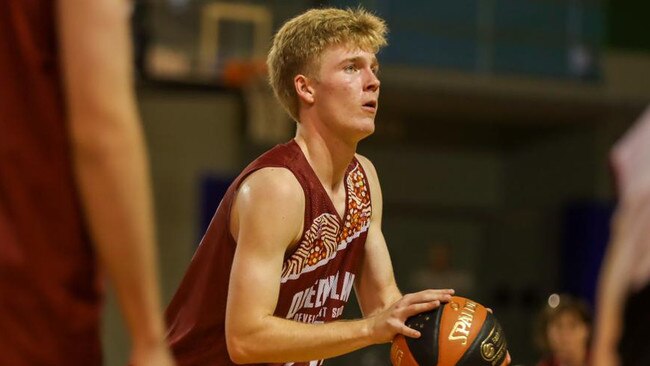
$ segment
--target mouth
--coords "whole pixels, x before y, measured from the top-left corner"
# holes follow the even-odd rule
[[[363,104],[362,107],[365,110],[373,112],[373,113],[376,112],[377,108],[377,102],[376,100],[372,100]]]

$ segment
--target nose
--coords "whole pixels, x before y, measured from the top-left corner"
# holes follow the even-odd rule
[[[378,90],[380,86],[381,83],[377,76],[371,69],[367,69],[366,74],[367,72],[367,80],[365,86],[365,90],[368,91],[374,92]]]

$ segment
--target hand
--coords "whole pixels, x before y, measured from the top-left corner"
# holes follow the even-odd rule
[[[443,290],[427,290],[409,294],[406,295],[382,312],[368,319],[370,323],[370,336],[373,342],[378,344],[390,342],[398,333],[408,337],[415,338],[420,337],[420,332],[410,328],[404,324],[406,319],[417,314],[435,309],[440,306],[441,302],[448,302],[455,291],[447,288]]]
[[[510,357],[509,351],[508,351],[505,359],[501,366],[509,366],[511,363],[511,355]]]
[[[131,360],[130,366],[174,366],[176,365],[165,343],[163,342],[156,345],[148,347],[134,347]]]

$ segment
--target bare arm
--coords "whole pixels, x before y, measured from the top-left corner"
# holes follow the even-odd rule
[[[133,341],[133,360],[136,365],[172,365],[164,344],[164,327],[161,314],[157,276],[150,185],[145,148],[136,108],[132,76],[129,27],[130,3],[123,0],[60,0],[57,11],[62,68],[75,171],[84,209],[98,257],[107,270],[118,295],[120,306]]]
[[[599,283],[597,303],[596,324],[594,342],[594,365],[619,365],[616,349],[622,328],[623,308],[627,297],[631,291],[637,290],[649,281],[650,275],[650,209],[650,156],[650,111],[649,108],[637,123],[615,147],[612,153],[612,163],[619,190],[619,204],[612,225],[612,237],[604,260]]]
[[[625,297],[627,290],[627,276],[624,271],[629,266],[629,250],[624,243],[613,239],[610,243],[602,265],[598,287],[594,344],[594,366],[619,366],[618,356],[616,350],[621,330]],[[615,222],[612,226],[612,230],[617,231]],[[613,232],[612,236],[617,235]]]
[[[362,320],[340,321],[324,324],[306,324],[272,316],[278,301],[282,265],[285,252],[289,246],[300,238],[303,224],[304,198],[302,188],[290,172],[284,169],[266,168],[252,174],[241,186],[231,212],[231,230],[237,241],[237,247],[232,267],[226,314],[226,338],[230,356],[236,363],[286,362],[309,361],[337,356],[372,344],[390,341],[395,334],[409,331],[402,323],[406,317],[428,309],[432,294],[428,293],[409,296],[394,312],[392,319],[385,315]],[[394,317],[401,317],[402,321],[395,321]]]

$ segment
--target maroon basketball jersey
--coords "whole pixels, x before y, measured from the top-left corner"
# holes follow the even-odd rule
[[[56,2],[50,0],[0,1],[0,365],[22,366],[43,365],[97,365],[101,363],[99,332],[100,290],[98,284],[94,256],[83,221],[73,177],[58,60],[54,11]]]
[[[231,267],[236,245],[229,228],[229,217],[232,203],[241,182],[254,171],[267,167],[284,167],[292,172],[304,190],[305,196],[304,229],[302,236],[295,250],[285,257],[282,270],[279,300],[273,315],[306,323],[323,323],[338,319],[351,294],[355,277],[359,269],[371,215],[370,191],[364,170],[358,160],[354,159],[345,173],[346,205],[344,216],[340,217],[297,143],[293,140],[286,144],[276,146],[249,165],[230,186],[216,212],[181,284],[167,311],[167,319],[170,326],[169,341],[180,366],[233,365],[227,352],[225,336],[225,320],[226,300]],[[316,360],[309,363],[286,363],[294,366],[321,365],[322,361]]]

